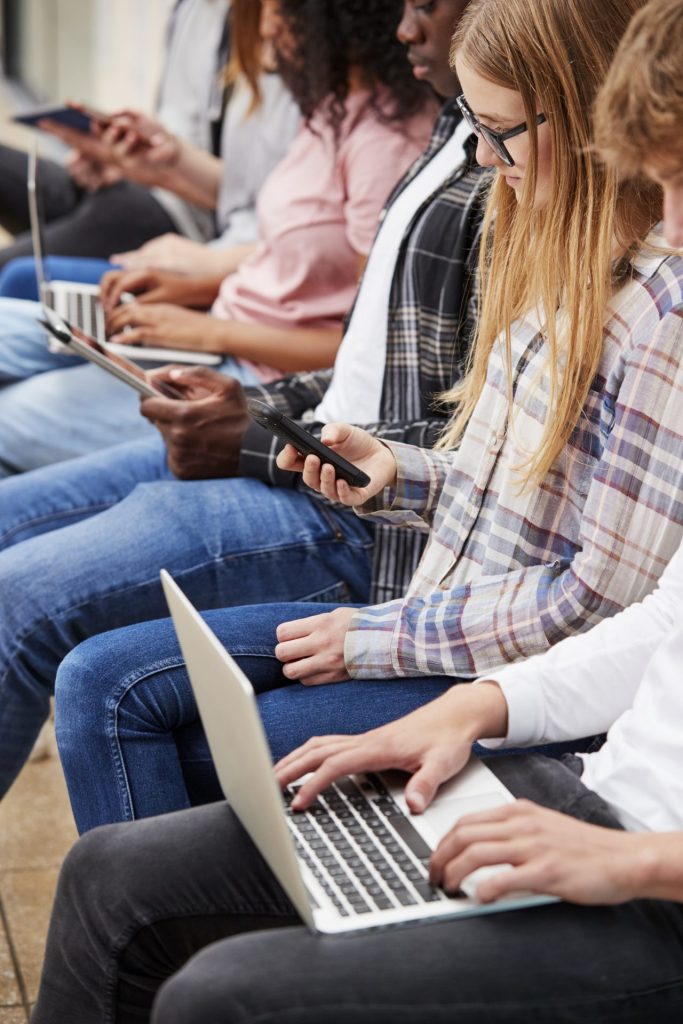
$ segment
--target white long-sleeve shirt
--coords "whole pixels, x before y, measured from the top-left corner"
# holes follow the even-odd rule
[[[658,588],[641,603],[631,606],[613,618],[604,620],[587,633],[566,639],[544,654],[486,674],[500,685],[508,705],[508,734],[503,740],[485,740],[484,746],[526,746],[581,737],[608,731],[607,741],[597,753],[580,755],[585,763],[582,781],[611,805],[624,826],[632,830],[666,831],[683,829],[683,544],[661,577]]]

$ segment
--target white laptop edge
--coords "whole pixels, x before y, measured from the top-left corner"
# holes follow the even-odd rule
[[[221,787],[232,808],[301,916],[310,929],[324,933],[348,932],[458,916],[471,916],[554,902],[554,897],[524,893],[485,906],[468,897],[341,918],[316,880],[297,856],[285,815],[284,801],[272,770],[272,759],[251,683],[167,571],[161,570],[161,580]],[[513,801],[514,797],[482,762],[473,760],[457,778],[444,785],[432,805],[421,816],[411,816],[411,821],[432,848],[459,817],[471,811]],[[402,786],[390,773],[381,773],[395,801],[407,812]],[[473,893],[477,883],[465,888]]]

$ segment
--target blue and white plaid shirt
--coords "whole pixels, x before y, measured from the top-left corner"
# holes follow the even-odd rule
[[[524,317],[513,326],[514,419],[509,425],[505,362],[499,347],[492,352],[485,386],[458,451],[437,453],[392,443],[398,466],[397,485],[363,509],[377,519],[429,534],[429,543],[405,597],[357,612],[352,620],[345,647],[347,669],[358,678],[445,674],[470,679],[495,666],[543,651],[563,637],[584,629],[649,593],[683,537],[683,257],[655,255],[645,246],[633,262],[633,272],[612,298],[605,326],[603,359],[576,430],[541,485],[521,490],[517,466],[539,445],[547,412],[547,345],[535,316]]]

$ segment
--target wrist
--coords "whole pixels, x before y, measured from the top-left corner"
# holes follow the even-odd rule
[[[484,680],[475,684],[460,684],[452,688],[446,696],[450,703],[454,723],[460,732],[471,742],[487,738],[503,738],[507,733],[507,704],[504,694],[496,682]]]
[[[231,334],[230,329],[230,321],[221,319],[208,314],[203,314],[209,322],[204,335],[203,349],[210,352],[224,354],[230,353]]]
[[[627,834],[619,833],[625,846],[624,866],[621,881],[623,889],[629,899],[674,899],[680,901],[683,897],[683,871],[681,853],[683,849],[679,833],[631,833]]]

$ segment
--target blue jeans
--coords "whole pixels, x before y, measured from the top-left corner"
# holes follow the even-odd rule
[[[276,601],[326,600],[337,603],[368,601],[373,541],[372,528],[347,510],[331,509],[303,492],[272,488],[251,479],[181,482],[170,477],[159,438],[153,440],[106,450],[100,454],[0,482],[0,786],[2,796],[21,767],[46,716],[59,662],[82,640],[108,630],[167,615],[159,580],[159,568],[166,567],[178,580],[193,602],[202,609]]]
[[[103,449],[112,445],[156,435],[156,430],[139,413],[139,394],[99,368],[71,356],[48,350],[46,332],[35,320],[41,313],[40,304],[16,299],[2,299],[0,303],[0,477],[16,474]],[[251,369],[228,357],[219,368],[247,385],[257,379]]]
[[[80,645],[61,663],[56,684],[56,725],[59,748],[77,826],[81,833],[101,824],[157,815],[222,797],[171,620],[165,619],[98,635]],[[276,627],[283,622],[331,610],[339,604],[277,604],[230,608],[207,612],[204,618],[247,675],[257,693],[264,725],[274,759],[278,759],[312,736],[334,733],[358,733],[387,723],[437,697],[457,681],[451,678],[356,680],[330,685],[307,687],[286,679],[274,654]]]
[[[53,281],[64,280],[90,284],[98,284],[101,278],[107,271],[115,269],[115,265],[108,261],[79,257],[67,257],[49,256],[44,259],[44,267],[47,279]],[[35,301],[39,300],[34,257],[28,256],[11,260],[0,272],[0,296]]]

